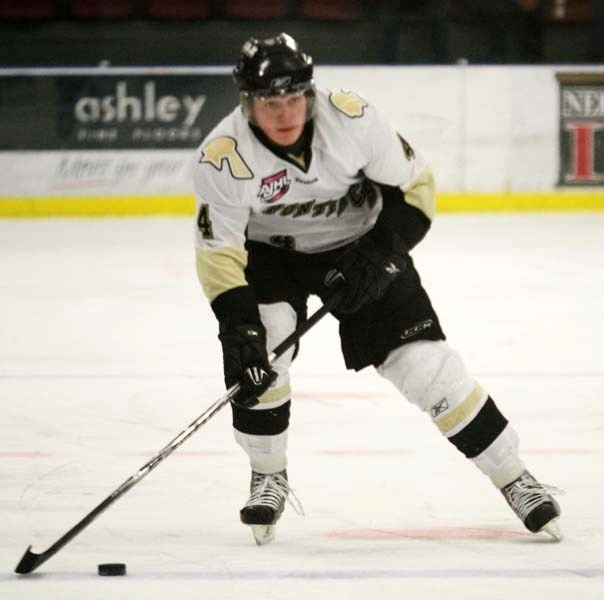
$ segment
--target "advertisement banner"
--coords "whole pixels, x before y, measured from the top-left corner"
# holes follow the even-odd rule
[[[604,184],[604,73],[578,73],[557,73],[560,90],[560,163],[559,186],[596,186]]]
[[[71,73],[3,76],[0,80],[0,150],[22,151],[33,150],[66,150],[183,149],[196,147],[218,121],[237,104],[238,98],[230,74],[147,72],[104,73],[100,71],[88,74],[77,71]]]
[[[230,67],[194,66],[103,67],[0,68],[0,218],[55,215],[193,214],[194,207],[193,172],[200,162],[195,149],[214,126],[240,103]],[[431,165],[437,181],[438,211],[469,210],[507,211],[516,210],[604,210],[604,66],[485,66],[461,65],[414,67],[371,66],[316,67],[317,86],[331,90],[352,89],[377,108]]]

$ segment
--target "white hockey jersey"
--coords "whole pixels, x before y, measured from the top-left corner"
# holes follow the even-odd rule
[[[401,187],[405,192],[426,169],[424,161],[370,104],[353,92],[316,90],[314,127],[309,164],[305,165],[279,157],[257,139],[240,107],[221,121],[200,146],[194,171],[194,185],[197,202],[197,220],[196,243],[198,254],[223,249],[244,250],[245,238],[306,253],[314,253],[333,249],[355,240],[371,229],[381,209],[381,194],[374,182]]]

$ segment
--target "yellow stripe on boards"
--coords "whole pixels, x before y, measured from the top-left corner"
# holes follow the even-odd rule
[[[539,192],[524,193],[520,192],[508,193],[445,193],[437,195],[437,212],[465,212],[496,211],[507,212],[530,211],[579,211],[604,210],[604,191],[600,188],[592,190],[571,191]]]
[[[0,197],[0,217],[52,217],[75,216],[91,217],[118,216],[131,216],[165,214],[174,215],[192,215],[195,210],[195,204],[194,197],[190,195],[170,195],[132,196],[123,196],[41,197]]]
[[[126,195],[118,196],[36,197],[0,197],[0,217],[54,217],[81,216],[86,217],[154,215],[158,214],[179,215],[193,215],[195,210],[195,201],[193,195],[151,195],[147,196]],[[604,210],[604,190],[600,188],[582,190],[524,193],[520,192],[500,193],[442,193],[437,196],[437,212],[485,212],[490,211],[503,212],[538,211],[595,211]]]

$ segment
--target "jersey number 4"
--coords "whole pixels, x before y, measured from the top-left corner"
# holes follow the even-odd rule
[[[203,239],[213,239],[212,223],[209,217],[209,208],[208,204],[201,204],[198,215],[197,222],[198,227]]]

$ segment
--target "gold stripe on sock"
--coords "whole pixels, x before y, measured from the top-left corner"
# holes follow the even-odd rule
[[[475,383],[474,389],[454,410],[438,418],[434,421],[444,435],[452,430],[466,419],[475,409],[484,397],[485,393],[479,384]]]

